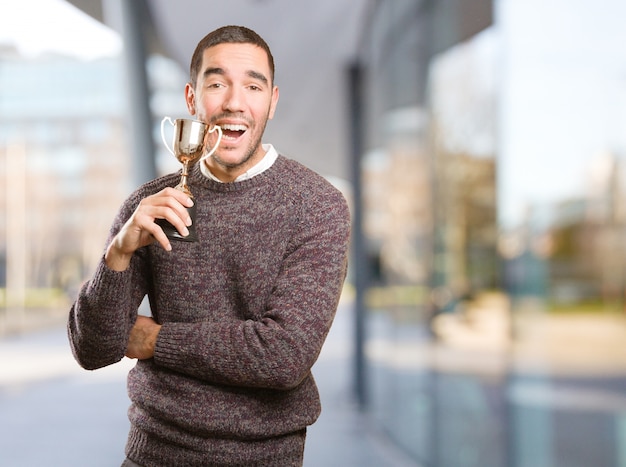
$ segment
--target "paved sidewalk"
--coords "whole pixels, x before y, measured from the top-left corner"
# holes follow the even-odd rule
[[[128,402],[124,377],[134,362],[127,360],[107,368],[91,372],[80,369],[70,354],[63,324],[58,324],[48,329],[0,338],[0,464],[4,467],[74,466],[79,467],[115,467],[121,464],[128,427],[126,413]],[[305,467],[415,467],[368,423],[367,417],[357,411],[350,394],[351,362],[351,310],[345,306],[340,311],[326,345],[314,370],[322,396],[323,412],[318,422],[309,429],[305,457]]]
[[[339,312],[320,356],[313,370],[322,397],[322,414],[319,419],[308,431],[304,467],[420,467],[401,452],[368,420],[368,416],[358,410],[351,392],[353,371],[353,362],[351,357],[353,332],[352,323],[353,315],[351,309],[343,308]]]

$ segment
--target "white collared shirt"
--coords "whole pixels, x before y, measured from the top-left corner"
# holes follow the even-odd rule
[[[278,154],[272,144],[263,144],[262,146],[266,153],[262,160],[252,167],[247,171],[236,178],[233,182],[240,182],[251,178],[263,172],[271,167],[278,157]],[[224,183],[216,177],[209,169],[206,163],[204,161],[201,165],[201,171],[206,177],[219,182]]]

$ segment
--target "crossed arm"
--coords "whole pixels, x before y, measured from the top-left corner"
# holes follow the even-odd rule
[[[170,251],[171,247],[169,240],[162,230],[154,221],[159,218],[166,219],[179,230],[182,235],[188,234],[187,226],[191,225],[191,220],[185,208],[193,206],[193,201],[185,194],[178,190],[166,187],[164,190],[141,201],[137,209],[114,238],[107,249],[105,256],[105,262],[110,269],[116,271],[123,271],[129,267],[132,256],[136,250],[157,240],[165,250]],[[150,317],[139,316],[131,331],[126,354],[128,358],[145,359],[153,357],[157,336],[161,326]]]
[[[119,361],[124,355],[142,360],[154,357],[158,365],[198,378],[225,384],[266,387],[290,387],[298,383],[313,363],[330,326],[345,273],[344,258],[349,227],[347,208],[336,205],[336,198],[323,204],[337,206],[331,210],[311,210],[319,219],[315,222],[316,230],[301,230],[302,236],[295,244],[301,245],[286,258],[263,315],[253,320],[230,322],[217,321],[188,323],[166,321],[162,326],[150,318],[136,315],[136,308],[150,286],[141,281],[147,271],[141,272],[141,268],[148,266],[143,253],[132,249],[142,247],[141,232],[150,228],[158,228],[151,213],[173,208],[155,204],[161,192],[142,200],[138,207],[126,217],[127,221],[115,232],[95,277],[85,288],[71,313],[69,329],[76,358],[84,367],[94,369]],[[169,241],[157,231],[146,236],[146,245],[157,241],[166,251]],[[141,224],[149,219],[151,225]]]

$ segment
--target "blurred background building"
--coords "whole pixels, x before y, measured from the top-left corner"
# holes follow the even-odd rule
[[[351,269],[345,296],[354,305],[353,396],[361,411],[397,446],[420,465],[437,467],[626,466],[625,170],[626,142],[626,53],[623,49],[626,4],[620,0],[385,0],[319,0],[313,4],[283,0],[241,0],[226,2],[147,0],[32,0],[0,6],[0,29],[17,31],[36,20],[32,8],[53,7],[49,14],[91,24],[88,32],[68,27],[70,48],[55,49],[52,38],[59,30],[36,22],[22,43],[0,32],[0,177],[5,188],[0,191],[0,334],[14,333],[62,316],[102,253],[107,232],[119,204],[137,183],[179,167],[160,142],[160,119],[185,115],[183,92],[188,61],[198,39],[217,26],[234,23],[250,26],[266,38],[275,55],[281,98],[276,117],[267,128],[267,142],[329,178],[344,191],[353,208],[354,236]],[[38,51],[33,49],[33,29],[44,31]]]

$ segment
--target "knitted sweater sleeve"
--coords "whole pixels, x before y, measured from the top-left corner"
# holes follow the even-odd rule
[[[118,362],[124,357],[131,329],[136,320],[138,307],[146,293],[144,256],[140,250],[133,256],[129,269],[119,272],[109,269],[102,257],[91,279],[83,285],[76,300],[70,309],[67,328],[70,345],[75,358],[81,366],[87,369],[97,369]],[[126,202],[120,210],[110,231],[107,245],[133,212],[140,198],[139,192],[135,192]]]
[[[334,318],[346,273],[350,225],[350,216],[345,198],[334,188],[308,200],[303,209],[300,226],[283,261],[262,315],[257,319],[205,321],[193,323],[164,323],[157,339],[154,360],[155,364],[208,382],[243,387],[253,387],[286,390],[296,387],[307,377],[320,352]]]

